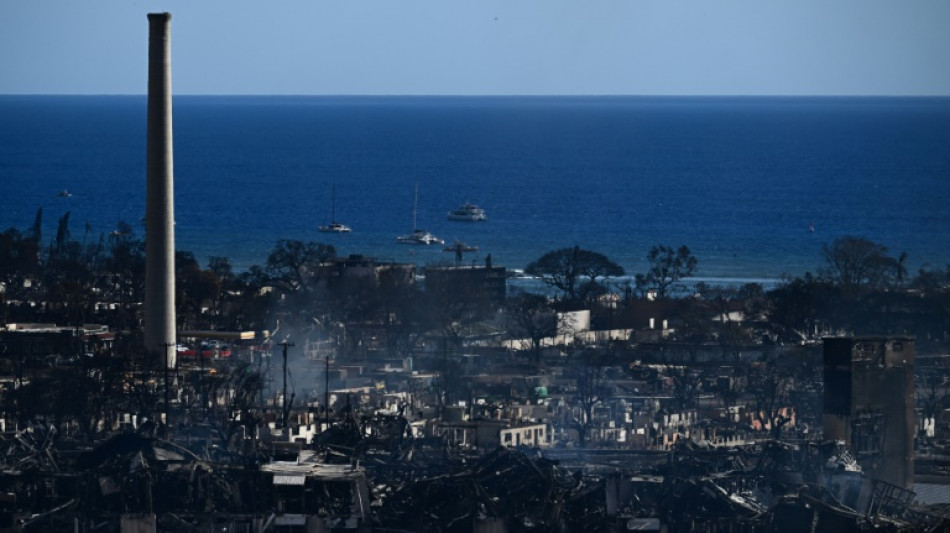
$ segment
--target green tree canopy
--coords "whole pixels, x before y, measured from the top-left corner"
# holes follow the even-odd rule
[[[624,269],[604,255],[597,252],[581,249],[577,245],[572,248],[565,248],[545,253],[539,259],[528,264],[525,269],[526,273],[538,277],[547,285],[561,290],[568,299],[577,299],[582,278],[591,283],[597,283],[599,277],[604,279],[624,275]]]

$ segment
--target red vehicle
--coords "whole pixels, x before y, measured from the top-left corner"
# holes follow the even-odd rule
[[[197,351],[193,346],[177,345],[177,353],[179,357],[188,358],[194,358],[199,351],[204,359],[218,358],[223,357],[230,357],[232,353],[230,347],[226,345],[208,344],[202,344]]]

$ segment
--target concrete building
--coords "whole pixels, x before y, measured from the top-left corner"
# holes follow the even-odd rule
[[[38,364],[43,360],[50,366],[56,366],[58,362],[81,356],[88,357],[111,352],[115,338],[115,333],[109,330],[107,326],[98,324],[84,324],[80,326],[60,326],[53,324],[25,323],[10,323],[0,329],[0,342],[14,358],[18,357],[25,363]]]
[[[505,267],[477,266],[459,266],[457,267],[426,267],[425,275],[426,292],[456,299],[462,301],[473,301],[477,299],[483,299],[492,305],[497,306],[503,305],[505,300],[507,283]]]
[[[375,258],[356,254],[352,254],[348,256],[335,258],[326,265],[327,271],[325,277],[343,281],[362,280],[369,281],[374,287],[378,287],[382,284],[387,284],[391,286],[406,285],[413,285],[416,267],[410,263],[398,263],[390,261],[380,261]]]
[[[465,447],[472,446],[486,450],[491,450],[499,447],[514,448],[523,446],[545,448],[550,447],[552,443],[550,428],[544,423],[512,422],[507,420],[493,419],[476,419],[471,420],[445,421],[441,420],[436,423],[435,433],[453,445]]]
[[[839,337],[824,339],[824,435],[826,439],[843,440],[847,445],[863,470],[869,477],[909,489],[913,487],[913,476],[915,384],[914,380],[915,340],[909,337]]]

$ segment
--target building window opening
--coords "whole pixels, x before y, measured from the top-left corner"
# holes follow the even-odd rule
[[[878,413],[867,413],[854,416],[856,417],[852,418],[852,427],[851,438],[852,450],[857,456],[864,457],[882,455],[886,431],[886,418],[884,414]]]

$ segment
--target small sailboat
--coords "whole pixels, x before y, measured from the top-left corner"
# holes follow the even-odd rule
[[[432,244],[444,244],[444,240],[436,236],[425,230],[417,228],[416,217],[418,198],[418,181],[416,184],[414,202],[412,214],[413,228],[413,232],[409,234],[398,236],[396,239],[398,243],[407,244],[429,245]]]
[[[318,229],[320,232],[341,233],[351,232],[350,227],[335,220],[335,184],[332,189],[331,214],[331,222],[328,224],[319,226]]]

